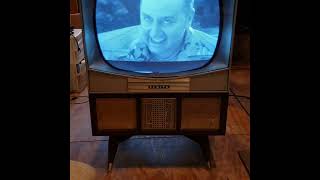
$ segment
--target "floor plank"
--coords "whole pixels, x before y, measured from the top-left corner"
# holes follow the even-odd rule
[[[244,150],[246,151],[239,151],[239,156],[243,164],[245,165],[246,169],[250,175],[250,151],[248,150]]]
[[[250,69],[240,69],[238,70],[231,70],[230,77],[230,86],[231,88],[234,92],[235,93],[239,95],[246,96],[250,97]]]

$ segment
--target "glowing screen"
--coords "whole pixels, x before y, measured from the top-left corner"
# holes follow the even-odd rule
[[[97,0],[96,9],[96,28],[99,46],[104,57],[104,59],[115,66],[119,65],[123,69],[133,71],[152,71],[165,72],[161,63],[172,65],[171,69],[182,70],[186,70],[199,67],[210,61],[215,51],[219,37],[220,15],[220,11],[219,0],[163,0],[159,1],[155,0]],[[139,62],[143,62],[146,66],[148,61],[154,66],[153,70],[146,68],[135,68],[134,63],[138,66]],[[184,66],[190,66],[179,69],[179,63],[175,62],[185,62],[189,64]]]

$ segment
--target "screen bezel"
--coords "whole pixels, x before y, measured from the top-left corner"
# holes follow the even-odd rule
[[[168,79],[185,78],[200,75],[204,75],[210,73],[222,71],[230,69],[230,66],[232,62],[233,47],[235,31],[234,32],[235,27],[237,11],[237,4],[238,0],[221,0],[221,10],[223,21],[223,25],[221,33],[221,38],[219,46],[214,62],[204,67],[199,70],[192,70],[186,73],[184,72],[176,73],[172,75],[168,76],[161,75],[159,76],[154,75],[154,76],[143,75],[133,72],[127,72],[122,70],[118,70],[106,64],[101,56],[99,56],[99,49],[96,42],[96,34],[94,31],[94,11],[95,1],[91,0],[80,0],[80,12],[82,20],[82,24],[84,47],[84,51],[86,58],[88,73],[89,77],[91,72],[96,72],[108,75],[112,75],[124,77],[131,77],[141,79]]]
[[[216,47],[212,56],[206,63],[201,66],[197,68],[192,68],[192,69],[174,72],[166,73],[157,73],[159,72],[151,73],[142,73],[130,70],[118,68],[111,64],[112,63],[108,62],[113,60],[106,60],[104,56],[99,43],[97,29],[96,18],[97,0],[95,0],[93,14],[94,12],[93,21],[93,27],[95,38],[95,44],[96,42],[98,48],[99,56],[102,57],[104,63],[114,69],[129,74],[127,75],[145,77],[154,77],[158,78],[161,77],[168,78],[177,76],[182,73],[183,74],[185,74],[192,71],[196,71],[202,69],[211,64],[215,62],[214,61],[219,49],[222,36],[222,32],[224,23],[223,10],[222,0],[218,0],[219,6],[219,15],[220,13],[219,20],[219,30],[218,39],[216,45]],[[180,61],[178,62],[159,62],[159,64],[164,63],[169,63],[172,65],[177,65],[187,62],[185,61]],[[120,61],[124,63],[129,62],[127,61]],[[157,63],[153,62],[151,63],[155,64]],[[138,63],[142,63],[140,62],[135,62]]]

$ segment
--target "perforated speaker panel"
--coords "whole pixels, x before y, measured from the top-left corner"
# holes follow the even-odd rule
[[[142,129],[175,129],[176,127],[176,99],[174,98],[143,98],[141,102],[142,106],[141,111],[142,109]]]

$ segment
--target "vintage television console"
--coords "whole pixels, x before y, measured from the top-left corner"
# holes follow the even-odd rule
[[[229,89],[229,73],[231,59],[237,0],[184,0],[160,1],[164,3],[176,3],[169,7],[167,4],[165,10],[154,9],[162,6],[160,2],[153,0],[121,0],[114,2],[99,0],[81,0],[81,10],[83,21],[85,55],[88,61],[89,92],[92,132],[94,136],[109,136],[109,165],[113,162],[117,146],[120,142],[134,135],[184,135],[199,142],[210,165],[212,157],[208,143],[208,136],[225,135],[226,127]],[[173,8],[185,3],[195,3],[191,6],[195,9],[192,25],[200,30],[209,34],[208,38],[201,32],[192,34],[193,38],[190,42],[197,41],[203,43],[203,47],[208,46],[209,53],[198,49],[187,50],[186,53],[195,51],[199,54],[164,60],[156,57],[157,53],[171,42],[173,32],[169,29],[179,25],[178,17],[187,21],[189,17],[187,13],[180,17],[183,9],[178,11]],[[145,41],[147,50],[131,45],[137,39],[142,28],[149,28],[149,40]],[[142,60],[138,58],[134,59],[135,53],[141,53]],[[149,54],[154,56],[150,58],[144,58]],[[181,39],[185,42],[188,34]],[[175,34],[177,42],[179,34]],[[171,50],[168,48],[163,54]],[[172,12],[177,13],[171,17]],[[156,7],[151,3],[157,3]]]

